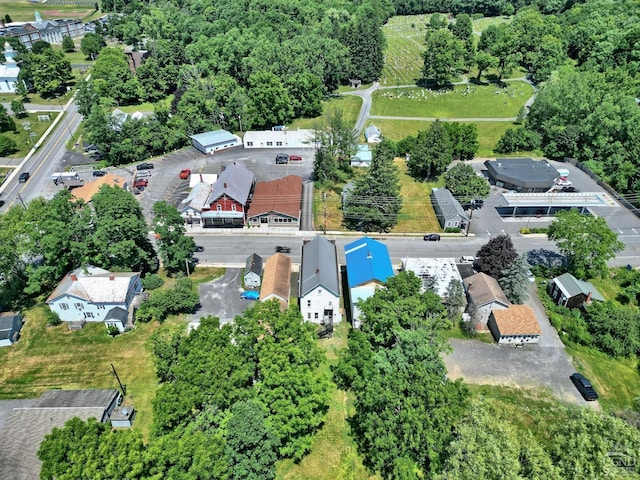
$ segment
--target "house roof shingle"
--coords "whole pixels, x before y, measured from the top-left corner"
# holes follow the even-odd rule
[[[466,290],[471,300],[476,307],[481,307],[489,304],[495,302],[502,304],[506,307],[512,306],[498,283],[494,278],[484,273],[478,273],[464,279],[463,282]]]
[[[53,302],[58,298],[64,295],[72,296],[86,300],[93,303],[120,303],[124,302],[131,287],[138,279],[141,274],[132,272],[110,272],[106,270],[91,266],[85,268],[81,267],[67,274],[47,299],[47,303]],[[72,276],[76,276],[74,281]]]
[[[2,455],[0,455],[0,468],[3,478],[9,478],[13,480],[31,480],[39,478],[41,463],[37,456],[37,452],[45,436],[55,427],[62,428],[67,421],[75,417],[85,420],[95,418],[99,421],[105,421],[107,410],[117,399],[119,394],[117,390],[111,389],[101,390],[51,390],[46,392],[30,407],[13,409],[4,428],[0,433],[0,445],[2,445]]]
[[[310,241],[304,244],[302,248],[302,260],[300,272],[300,296],[302,297],[316,288],[321,286],[322,287],[336,296],[340,294],[339,289],[337,251],[335,244],[322,236],[316,236]]]
[[[492,314],[495,320],[500,335],[540,335],[542,331],[535,314],[534,310],[528,305],[513,305],[506,309],[500,309],[492,310]]]
[[[281,253],[276,253],[268,258],[264,264],[264,271],[260,295],[260,300],[263,301],[274,297],[279,299],[284,309],[288,304],[290,293],[291,261],[290,257]]]
[[[437,204],[445,220],[445,221],[458,216],[464,221],[468,221],[468,218],[460,203],[455,199],[450,190],[443,188],[432,188],[432,198]]]
[[[179,211],[183,212],[190,208],[200,212],[207,205],[207,201],[213,187],[208,183],[201,181],[194,186],[189,194],[179,205]]]
[[[238,162],[234,162],[227,166],[219,176],[211,191],[206,203],[209,205],[219,198],[225,195],[233,199],[243,205],[246,205],[254,182],[254,174],[247,169],[244,165]]]
[[[261,257],[254,253],[247,258],[245,266],[245,275],[250,272],[252,272],[260,276],[262,272],[263,261]]]
[[[299,218],[300,214],[302,194],[302,177],[295,175],[290,175],[283,178],[270,181],[257,182],[248,213],[249,218],[268,213],[275,213],[294,218]]]
[[[363,237],[344,246],[345,250],[346,265],[349,289],[372,281],[376,281],[381,283],[385,282],[387,278],[394,275],[393,269],[386,245],[368,237]]]

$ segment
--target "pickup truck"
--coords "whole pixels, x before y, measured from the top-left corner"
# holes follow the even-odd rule
[[[276,246],[275,251],[281,253],[290,253],[291,249],[290,247],[284,246]]]

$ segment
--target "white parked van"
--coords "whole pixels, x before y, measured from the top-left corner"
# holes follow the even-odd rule
[[[61,183],[72,181],[76,181],[80,179],[78,172],[57,172],[52,175],[52,181],[57,185]]]
[[[460,260],[460,263],[463,264],[471,264],[475,262],[475,257],[473,256],[462,256]]]

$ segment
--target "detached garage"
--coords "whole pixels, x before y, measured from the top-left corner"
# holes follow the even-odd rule
[[[239,145],[242,143],[241,138],[225,130],[217,130],[190,136],[193,146],[204,154],[212,154],[216,151],[221,150]]]

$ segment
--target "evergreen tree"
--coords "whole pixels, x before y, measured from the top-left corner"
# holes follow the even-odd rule
[[[458,317],[461,311],[462,307],[464,307],[466,303],[464,288],[460,280],[452,279],[447,287],[444,302],[446,306],[449,319],[452,320]]]
[[[516,304],[521,304],[525,303],[529,296],[529,283],[528,272],[530,267],[524,255],[517,256],[512,264],[502,271],[502,277],[498,280],[503,291],[511,303]]]
[[[368,232],[388,232],[396,225],[398,215],[402,205],[402,200],[400,195],[399,176],[397,168],[394,164],[395,148],[388,140],[384,140],[374,150],[372,163],[367,174],[356,179],[354,188],[349,197],[349,201],[343,213],[345,225],[350,229]]]
[[[68,36],[64,36],[63,39],[62,44],[62,48],[65,53],[75,52],[75,45],[72,39]]]

